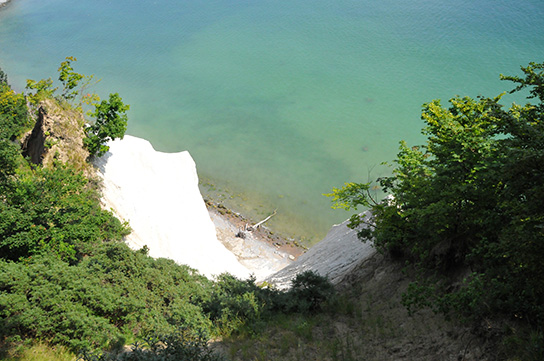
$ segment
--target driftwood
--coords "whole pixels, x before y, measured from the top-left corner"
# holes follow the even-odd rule
[[[277,211],[278,210],[274,210],[273,214],[272,214],[261,221],[257,223],[252,227],[249,227],[248,230],[250,231],[254,231],[252,230],[258,229],[259,226],[263,224],[275,215],[276,215]]]
[[[277,210],[273,210],[275,211],[270,215],[261,221],[252,226],[251,226],[246,223],[243,229],[239,229],[235,236],[243,239],[247,236],[245,232],[251,232],[255,230],[274,216],[277,212]]]

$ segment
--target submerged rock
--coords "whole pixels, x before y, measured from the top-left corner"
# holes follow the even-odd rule
[[[240,264],[234,255],[218,241],[215,229],[198,188],[198,178],[194,161],[187,151],[176,153],[164,153],[155,151],[149,141],[126,135],[123,140],[117,140],[109,143],[110,151],[94,162],[103,180],[103,201],[106,209],[111,209],[120,219],[128,221],[134,231],[125,240],[132,249],[141,249],[145,244],[149,249],[149,255],[156,258],[162,257],[171,259],[180,264],[186,264],[209,277],[227,272],[241,278],[247,278],[250,274],[249,270]]]

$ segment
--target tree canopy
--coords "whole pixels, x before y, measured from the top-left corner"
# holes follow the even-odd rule
[[[95,111],[91,114],[95,119],[94,123],[85,129],[87,137],[84,139],[84,143],[88,150],[91,156],[103,156],[110,148],[104,143],[118,138],[122,139],[127,128],[127,117],[126,112],[130,107],[124,104],[119,94],[115,93],[109,95],[109,101],[104,100],[95,105]]]
[[[368,206],[373,214],[370,221],[361,215],[351,217],[351,227],[367,224],[359,233],[361,240],[372,240],[379,249],[403,258],[420,270],[424,276],[412,284],[404,298],[407,307],[428,306],[447,314],[455,311],[473,319],[488,317],[502,317],[519,320],[542,328],[544,323],[544,200],[544,63],[532,63],[522,68],[523,76],[500,76],[516,84],[511,94],[528,89],[530,102],[523,105],[513,104],[507,109],[500,102],[504,94],[494,97],[453,97],[445,107],[438,99],[422,105],[422,119],[426,125],[421,132],[428,138],[425,144],[412,146],[402,142],[390,176],[378,179],[377,183],[391,196],[381,202],[374,202],[369,192],[370,183],[348,183],[330,194],[337,206],[348,209],[359,205]],[[463,275],[461,282],[453,276]]]
[[[91,118],[90,123],[85,129],[86,136],[83,140],[91,158],[95,156],[99,157],[105,154],[110,148],[105,144],[111,140],[123,138],[127,128],[128,121],[127,112],[131,106],[124,104],[118,93],[109,93],[109,99],[100,101],[100,97],[93,93],[83,94],[84,90],[89,86],[94,77],[81,74],[74,71],[72,64],[78,60],[74,57],[67,57],[58,68],[59,76],[58,80],[62,83],[62,93],[57,95],[58,88],[53,86],[53,80],[50,78],[37,81],[31,79],[27,79],[27,99],[31,105],[36,106],[43,100],[47,98],[55,98],[59,101],[68,103],[78,102],[78,110],[82,110],[82,104],[85,103],[94,106],[94,110],[87,113]],[[0,73],[0,81],[4,73]]]

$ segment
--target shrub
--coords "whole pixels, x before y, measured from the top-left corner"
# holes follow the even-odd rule
[[[75,261],[87,253],[98,243],[108,240],[119,240],[129,232],[128,226],[123,224],[108,211],[101,209],[98,192],[90,187],[88,179],[80,172],[75,171],[69,166],[58,164],[53,169],[41,168],[21,174],[11,182],[11,191],[3,194],[4,198],[0,205],[0,258],[16,260],[43,252],[51,252],[66,260]]]
[[[95,353],[83,352],[80,356],[78,360],[85,361],[220,361],[225,359],[220,354],[213,352],[208,343],[209,339],[205,332],[195,332],[185,329],[179,329],[174,332],[169,334],[146,337],[143,343],[137,343],[133,344],[131,350],[120,354],[110,353]]]
[[[291,298],[291,309],[298,312],[307,313],[314,313],[322,310],[322,306],[326,301],[330,301],[334,294],[334,288],[327,278],[320,275],[313,271],[306,271],[296,275],[292,282],[292,286],[288,293]]]

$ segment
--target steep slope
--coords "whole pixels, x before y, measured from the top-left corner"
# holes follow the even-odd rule
[[[69,107],[63,107],[56,101],[52,99],[47,99],[41,102],[36,112],[37,113],[36,122],[32,130],[23,136],[23,141],[22,148],[24,156],[29,157],[32,163],[46,166],[51,166],[53,162],[57,160],[63,163],[68,163],[77,169],[88,171],[89,166],[86,160],[89,155],[83,144],[84,133],[83,129],[84,119],[82,113]]]
[[[342,279],[348,275],[353,268],[376,252],[371,243],[362,243],[357,237],[357,231],[350,228],[346,225],[350,222],[348,220],[340,224],[333,226],[324,239],[311,248],[294,262],[266,279],[268,283],[272,284],[281,289],[285,289],[289,287],[292,279],[299,273],[306,271],[313,271],[328,278],[334,284],[339,283]]]
[[[209,277],[227,272],[242,278],[247,278],[250,273],[217,239],[214,227],[198,188],[198,179],[195,163],[188,152],[172,153],[156,152],[148,141],[136,137],[126,136],[123,140],[117,140],[109,143],[110,152],[95,161],[103,181],[103,200],[107,208],[111,208],[120,218],[129,222],[133,230],[126,240],[130,248],[137,249],[147,246],[152,257],[161,257],[173,259],[180,264],[185,264],[198,270]]]

